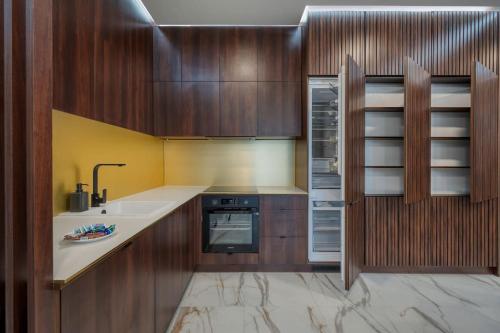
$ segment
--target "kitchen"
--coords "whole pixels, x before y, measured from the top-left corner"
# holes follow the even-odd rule
[[[2,57],[5,87],[34,86],[18,97],[4,90],[6,140],[2,141],[5,222],[3,271],[5,275],[4,302],[6,331],[89,332],[279,332],[467,331],[496,332],[500,327],[492,314],[499,310],[498,180],[499,12],[495,7],[370,7],[302,6],[295,22],[259,21],[250,17],[234,22],[221,16],[192,24],[163,18],[157,6],[137,0],[93,1],[31,0],[49,7],[24,13],[40,25],[24,25],[25,32],[37,44],[5,44],[41,66],[30,67],[11,57]],[[25,73],[25,81],[7,74],[11,72]],[[42,14],[49,8],[52,18],[47,22]],[[13,117],[22,108],[27,117]],[[18,103],[24,96],[34,104]],[[37,42],[50,35],[48,45]],[[47,91],[43,78],[51,77]],[[27,294],[28,311],[22,306]]]

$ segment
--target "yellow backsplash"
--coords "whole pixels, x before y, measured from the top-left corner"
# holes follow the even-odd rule
[[[104,188],[108,188],[108,199],[110,200],[164,185],[164,153],[163,149],[164,141],[151,136],[54,110],[52,114],[53,118],[53,209],[54,215],[67,210],[67,202],[68,194],[74,191],[77,182],[89,183],[88,192],[92,193],[92,170],[94,165],[98,163],[125,163],[128,165],[121,168],[111,167],[101,168],[99,172],[99,182],[100,192]]]
[[[169,185],[210,185],[263,186],[289,186],[294,184],[294,160],[295,140],[253,140],[241,139],[211,140],[169,140],[165,142],[165,182]]]

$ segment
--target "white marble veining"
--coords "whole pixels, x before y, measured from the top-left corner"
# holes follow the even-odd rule
[[[185,294],[176,317],[168,332],[213,333],[261,332],[279,333],[323,333],[332,332],[343,333],[402,332],[479,333],[500,332],[500,278],[488,275],[437,275],[407,274],[362,274],[349,292],[345,291],[339,273],[196,273]]]
[[[207,186],[165,186],[118,199],[122,201],[171,201],[176,202],[170,206],[168,210],[164,210],[157,214],[151,215],[146,218],[130,217],[100,217],[84,216],[60,215],[53,218],[53,278],[56,283],[64,283],[95,262],[118,246],[124,243],[141,231],[168,214],[205,190]],[[104,240],[91,243],[86,243],[78,244],[62,241],[64,235],[73,231],[76,227],[93,223],[104,223],[108,225],[112,224],[116,224],[116,235]]]

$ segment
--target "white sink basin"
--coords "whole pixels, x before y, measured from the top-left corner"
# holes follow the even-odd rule
[[[141,218],[139,217],[147,218],[161,213],[170,209],[177,202],[173,201],[114,201],[100,207],[96,207],[84,212],[76,213],[67,212],[60,215],[79,216],[112,217],[134,217]]]

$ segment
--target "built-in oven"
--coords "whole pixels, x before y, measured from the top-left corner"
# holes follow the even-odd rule
[[[202,197],[203,221],[202,244],[203,252],[233,253],[250,252],[259,252],[259,200],[258,196],[252,196],[234,195],[230,196],[208,195]]]

